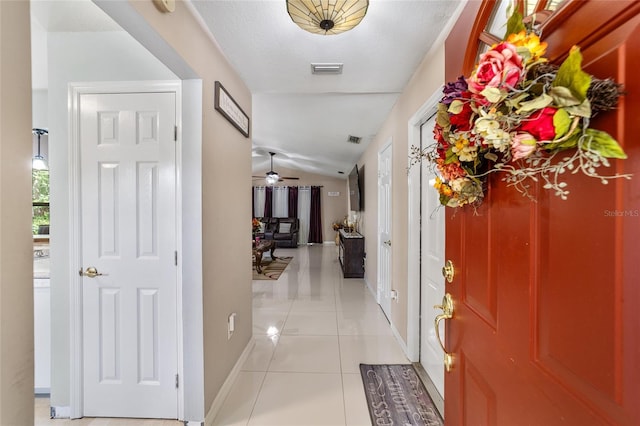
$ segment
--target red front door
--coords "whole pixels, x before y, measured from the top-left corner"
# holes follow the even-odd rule
[[[447,288],[454,301],[454,317],[447,321],[447,350],[453,354],[453,368],[445,377],[445,418],[447,425],[640,425],[640,1],[571,1],[544,25],[543,37],[549,44],[547,56],[558,63],[574,43],[581,47],[585,71],[601,78],[609,77],[624,85],[626,93],[616,110],[592,119],[591,127],[606,131],[619,141],[630,158],[612,163],[612,173],[634,173],[633,180],[616,179],[607,185],[581,175],[568,176],[570,195],[566,201],[541,188],[532,188],[536,203],[529,200],[495,176],[491,177],[485,199],[475,215],[472,209],[447,209],[446,258],[453,261],[457,275]],[[460,74],[461,69],[446,73],[450,81]]]

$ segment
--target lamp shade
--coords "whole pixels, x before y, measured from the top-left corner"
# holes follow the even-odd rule
[[[32,162],[32,169],[35,170],[48,170],[48,165],[46,161],[43,156],[39,155],[37,155],[33,157]]]
[[[266,183],[269,185],[273,185],[277,183],[278,182],[280,178],[278,174],[272,171],[268,173],[267,174],[266,179]]]
[[[327,35],[338,34],[350,30],[359,24],[366,14],[369,2],[368,0],[287,0],[287,10],[292,20],[301,28],[311,33]]]
[[[41,154],[41,135],[48,135],[48,130],[37,128],[32,129],[32,133],[37,136],[37,154],[33,157],[32,162],[32,169],[37,170],[48,170],[48,165],[45,159]]]

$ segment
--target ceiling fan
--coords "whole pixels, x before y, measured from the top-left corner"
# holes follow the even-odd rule
[[[275,152],[269,152],[270,156],[271,166],[270,171],[266,173],[264,178],[268,185],[273,185],[278,182],[282,182],[284,180],[299,180],[299,177],[281,177],[278,173],[273,170],[273,157],[275,154]],[[252,176],[253,179],[262,179],[262,176]]]

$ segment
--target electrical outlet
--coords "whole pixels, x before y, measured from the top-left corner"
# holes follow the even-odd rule
[[[236,313],[231,313],[228,318],[228,340],[230,340],[232,336],[235,329],[235,321]]]

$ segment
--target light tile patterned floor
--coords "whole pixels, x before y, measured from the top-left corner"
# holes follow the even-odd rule
[[[293,259],[278,281],[253,281],[254,331],[255,347],[243,367],[214,423],[220,426],[242,425],[247,426],[369,426],[370,422],[358,367],[359,363],[409,363],[391,331],[388,322],[362,279],[343,279],[337,257],[337,247],[330,245],[317,245],[295,249],[277,249],[275,255],[293,256]],[[84,419],[71,422],[63,420],[48,420],[48,399],[44,404],[36,402],[36,425],[111,426],[173,426],[181,423],[168,421]]]

